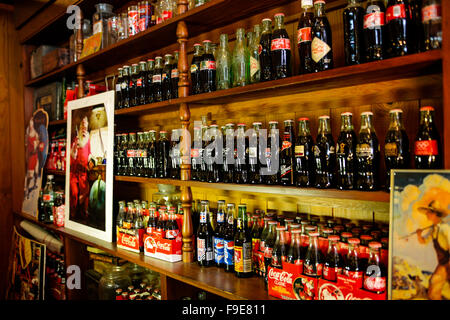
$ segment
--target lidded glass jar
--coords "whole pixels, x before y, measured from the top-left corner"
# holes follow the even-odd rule
[[[159,192],[153,194],[152,199],[152,201],[156,203],[159,206],[167,206],[167,208],[172,207],[178,208],[177,207],[179,202],[180,203],[181,202],[180,198],[181,194],[179,190],[176,186],[170,185],[158,184],[158,190]]]
[[[93,15],[93,35],[98,34],[96,33],[102,32],[102,43],[101,47],[102,49],[106,47],[108,43],[108,37],[109,39],[108,30],[108,19],[115,15],[112,11],[114,7],[110,4],[104,3],[99,3],[95,5],[96,11]]]
[[[127,271],[126,270],[125,266],[119,266],[115,265],[108,269],[105,273],[100,280],[99,285],[99,300],[115,300],[116,294],[116,290],[119,289],[126,290],[132,283]]]

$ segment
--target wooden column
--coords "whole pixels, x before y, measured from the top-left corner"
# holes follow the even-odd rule
[[[444,161],[443,162],[443,166],[446,170],[450,168],[450,98],[450,25],[450,1],[441,1],[442,9],[442,24],[443,34],[442,51],[443,91],[443,133],[441,137],[442,141]]]
[[[193,236],[193,228],[191,211],[192,209],[192,195],[191,188],[187,186],[181,188],[181,198],[184,215],[183,221],[182,232],[183,239],[182,254],[183,262],[190,263],[194,261]],[[187,58],[187,51],[186,46],[188,38],[188,29],[185,21],[179,21],[177,28],[177,35],[179,46],[180,44],[178,67],[180,73],[178,93],[180,98],[189,96],[189,87],[188,70],[189,66]],[[190,116],[190,112],[189,107],[185,102],[180,105],[180,119],[183,132],[182,131],[180,152],[181,156],[181,180],[185,181],[190,180],[190,172],[191,168],[190,161],[190,149],[191,141],[189,132]],[[178,0],[177,15],[185,13],[188,9],[188,0]]]
[[[75,49],[76,61],[79,61],[82,52],[83,46],[83,35],[82,31],[83,19],[83,14],[81,10],[80,11],[80,15],[79,19],[80,23],[80,27],[76,32],[76,45]],[[85,69],[82,64],[78,64],[77,67],[76,72],[78,84],[78,88],[77,99],[83,98],[84,96]]]

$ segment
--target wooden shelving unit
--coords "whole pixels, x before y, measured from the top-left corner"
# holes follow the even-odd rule
[[[355,123],[360,112],[373,110],[377,119],[375,125],[382,145],[389,112],[398,102],[405,111],[405,119],[410,140],[414,138],[417,127],[418,108],[424,104],[436,105],[436,118],[443,142],[444,168],[450,168],[450,104],[449,100],[450,48],[450,24],[443,23],[443,49],[353,66],[344,66],[343,51],[342,10],[347,0],[328,0],[327,6],[333,33],[333,49],[336,68],[322,73],[294,76],[289,78],[197,95],[189,95],[188,44],[206,39],[217,41],[219,33],[233,34],[238,26],[249,30],[265,16],[272,16],[276,12],[285,12],[289,19],[288,32],[291,37],[291,44],[295,43],[299,2],[291,0],[267,0],[253,1],[231,0],[213,0],[202,6],[187,11],[187,0],[178,0],[178,14],[174,18],[86,57],[31,80],[25,67],[24,99],[26,119],[32,109],[32,89],[67,76],[76,79],[79,85],[83,84],[87,75],[105,76],[102,72],[139,57],[171,50],[178,44],[180,53],[179,66],[180,73],[179,98],[115,111],[117,132],[130,132],[141,127],[176,125],[189,130],[193,119],[197,120],[200,114],[211,113],[222,122],[257,118],[265,120],[282,115],[291,118],[305,114],[314,119],[323,113],[331,115],[333,121],[338,121],[340,112],[349,110],[355,113]],[[161,273],[163,298],[171,299],[171,291],[180,282],[212,293],[226,299],[269,299],[262,278],[240,279],[217,268],[200,268],[193,260],[191,206],[194,191],[198,189],[224,193],[266,195],[276,199],[302,198],[305,202],[340,208],[348,206],[355,210],[388,212],[389,193],[382,191],[371,192],[307,189],[292,187],[197,182],[190,180],[190,164],[184,163],[181,168],[181,180],[115,176],[115,190],[122,191],[128,186],[141,190],[159,184],[180,186],[184,212],[183,241],[183,262],[169,263],[117,248],[115,243],[108,243],[68,229],[43,224],[16,210],[14,217],[32,221],[63,236],[68,254],[67,263],[84,263],[83,247],[89,245]],[[23,56],[29,60],[30,46],[47,42],[60,43],[67,40],[68,32],[63,30],[66,17],[62,11],[43,24],[32,23],[38,29],[31,31],[30,27],[22,33]],[[73,3],[80,6],[86,18],[91,18],[96,0],[80,0]],[[450,2],[442,1],[443,22],[450,21]],[[127,0],[113,0],[114,8],[126,8]],[[50,121],[49,127],[65,126],[66,120]],[[294,70],[299,59],[294,44],[292,47]],[[335,140],[338,123],[333,123]],[[358,220],[358,213],[347,213]],[[50,172],[56,175],[64,175],[64,172]],[[189,148],[182,145],[182,151]]]

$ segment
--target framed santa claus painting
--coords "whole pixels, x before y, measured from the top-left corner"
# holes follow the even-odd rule
[[[113,208],[113,171],[114,101],[114,90],[76,100],[69,102],[67,123],[66,182],[65,227],[108,242],[112,242]]]

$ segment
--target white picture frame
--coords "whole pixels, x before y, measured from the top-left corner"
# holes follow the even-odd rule
[[[66,176],[65,196],[65,227],[108,242],[113,242],[113,190],[114,178],[113,174],[114,122],[114,102],[115,96],[114,91],[109,91],[69,102],[67,109]],[[89,187],[89,199],[86,201],[86,180]],[[90,137],[88,142],[84,142],[87,136],[86,129]],[[87,154],[87,164],[88,170],[84,167]],[[96,182],[96,188],[97,192],[93,192],[93,187]],[[93,175],[99,178],[92,182]],[[76,151],[72,146],[77,146]],[[88,126],[85,130],[87,120]],[[99,163],[102,158],[102,164]]]

